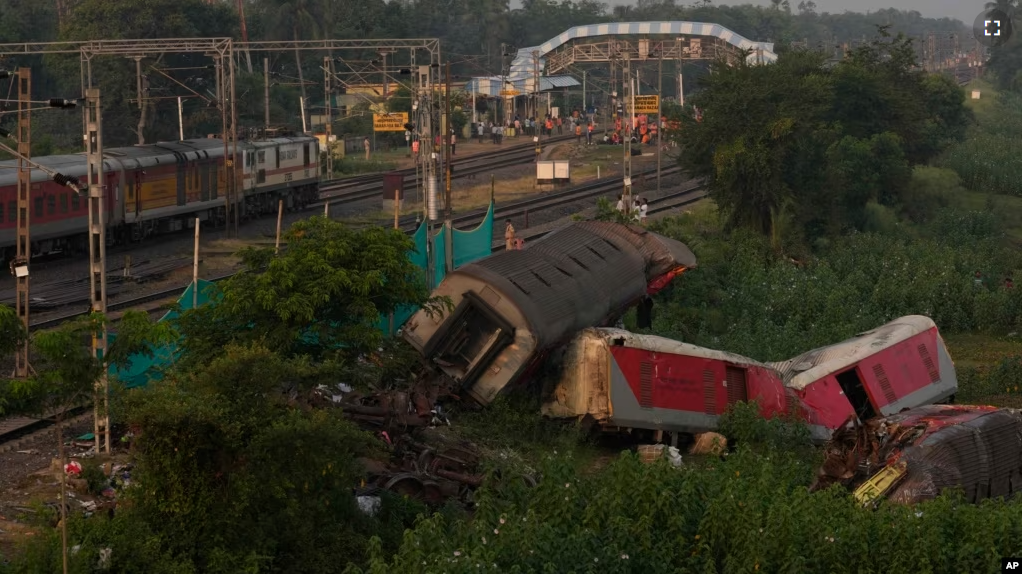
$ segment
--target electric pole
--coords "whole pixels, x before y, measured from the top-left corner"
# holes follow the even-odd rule
[[[446,273],[454,271],[453,256],[453,239],[451,183],[451,139],[455,133],[451,126],[451,67],[449,61],[445,67],[445,119],[444,123],[445,131],[443,135],[444,141],[446,178],[445,199],[445,263]]]
[[[99,88],[87,88],[86,93],[86,113],[87,179],[89,200],[89,235],[91,308],[93,313],[105,314],[107,309],[105,234],[106,217],[105,208],[105,184],[104,180],[100,92]],[[110,452],[109,417],[109,385],[105,367],[96,384],[94,428],[96,453]],[[107,355],[107,334],[105,325],[99,333],[94,334],[92,344],[94,354],[105,359]]]
[[[29,265],[31,253],[30,226],[31,168],[27,160],[30,156],[31,144],[31,115],[30,111],[31,91],[31,68],[23,67],[18,69],[16,76],[18,100],[17,133],[17,148],[18,154],[16,246],[15,257],[11,264],[11,269],[16,279],[16,312],[27,334],[29,330],[30,301],[29,290]],[[30,372],[29,356],[29,345],[27,337],[25,341],[19,348],[15,360],[15,378],[26,378]]]
[[[221,113],[222,124],[224,128],[222,134],[224,166],[221,178],[218,178],[218,185],[223,184],[225,205],[224,220],[225,228],[230,236],[230,228],[232,208],[232,199],[229,185],[230,179],[229,172],[231,165],[228,148],[230,135],[227,129],[225,78],[223,60],[222,56],[215,56],[216,88],[217,105]]]
[[[264,57],[264,63],[264,138],[266,131],[270,126],[270,90],[268,58]]]
[[[438,218],[437,201],[437,154],[433,149],[433,128],[432,124],[433,108],[432,98],[431,65],[418,66],[417,92],[419,99],[414,101],[414,105],[418,106],[418,117],[421,123],[417,126],[420,134],[420,157],[424,165],[425,190],[427,227],[427,287],[432,290],[435,286],[435,269],[436,263],[433,227]]]
[[[627,215],[631,214],[632,206],[631,190],[632,186],[631,175],[631,141],[632,133],[631,126],[634,108],[634,98],[630,98],[632,79],[630,71],[630,61],[628,51],[624,55],[622,79],[623,83],[623,100],[622,107],[625,112],[621,122],[623,135],[622,140],[624,153],[623,164],[623,181],[624,185],[623,204]]]
[[[331,118],[332,114],[331,89],[332,78],[331,77],[331,63],[332,59],[329,56],[324,58],[325,113],[325,145],[327,152],[326,164],[327,166],[327,180],[332,179],[333,173],[333,166],[331,144],[332,121]]]
[[[533,102],[532,109],[532,117],[535,119],[539,117],[538,111],[539,95],[539,51],[532,51],[533,61],[533,78],[532,101]]]
[[[658,60],[658,83],[657,87],[658,101],[658,105],[656,121],[657,133],[657,161],[656,190],[659,195],[661,187],[661,166],[662,144],[662,126],[661,122],[662,112],[662,101],[663,97],[662,90],[663,43],[658,50],[659,59]]]

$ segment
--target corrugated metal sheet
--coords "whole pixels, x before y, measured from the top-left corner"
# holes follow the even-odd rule
[[[933,321],[927,317],[914,315],[901,318],[837,344],[812,350],[786,361],[770,363],[770,366],[780,372],[786,385],[795,389],[801,389],[811,382],[838,371],[849,365],[856,363],[898,342],[936,327]]]

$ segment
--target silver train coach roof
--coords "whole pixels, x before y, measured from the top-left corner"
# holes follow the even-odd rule
[[[680,242],[634,227],[610,222],[578,222],[555,231],[523,250],[504,251],[460,268],[452,273],[475,277],[501,292],[514,302],[527,319],[540,346],[551,345],[587,327],[603,324],[610,317],[621,312],[645,294],[648,282],[681,266],[691,268],[696,266],[696,258],[688,247]]]

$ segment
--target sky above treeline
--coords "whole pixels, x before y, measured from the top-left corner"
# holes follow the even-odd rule
[[[815,0],[818,12],[842,13],[847,11],[852,12],[865,12],[891,8],[918,11],[923,17],[936,18],[950,17],[958,19],[971,26],[973,21],[984,9],[984,0],[857,0],[850,2],[843,0]],[[745,0],[736,2],[722,1],[715,1],[714,4],[725,5],[749,4],[767,6],[771,4],[770,0]],[[610,6],[633,5],[637,2],[626,0],[601,0]],[[521,0],[511,0],[510,5],[513,8],[521,7]],[[790,0],[793,11],[800,0]]]

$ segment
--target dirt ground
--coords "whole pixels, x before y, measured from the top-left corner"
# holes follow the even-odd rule
[[[34,535],[40,519],[37,512],[39,505],[52,504],[55,511],[59,508],[60,478],[56,437],[54,429],[50,427],[20,440],[16,450],[0,453],[0,558],[10,554],[18,540]],[[74,418],[65,430],[66,443],[77,437],[92,431],[92,415],[91,413]],[[79,481],[76,489],[74,483],[69,486],[69,503],[72,509],[84,508],[82,504],[94,501],[101,497],[90,495]],[[119,463],[125,458],[123,454],[110,459],[98,459],[80,456],[89,448],[74,446],[67,446],[68,461],[75,460],[84,465],[87,461],[99,463],[109,460]]]

